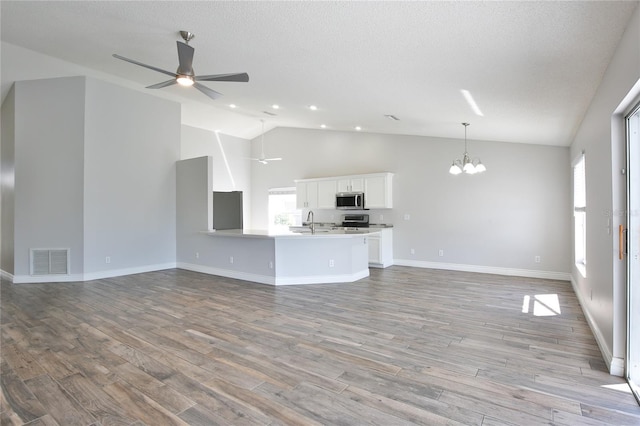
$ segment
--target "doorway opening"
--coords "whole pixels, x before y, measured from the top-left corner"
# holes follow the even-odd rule
[[[625,376],[637,401],[640,403],[640,103],[625,117],[627,146],[627,209],[626,213],[627,227],[627,321]]]

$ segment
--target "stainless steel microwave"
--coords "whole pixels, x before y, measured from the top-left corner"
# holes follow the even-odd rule
[[[347,210],[361,210],[365,209],[364,192],[344,192],[342,193],[336,193],[336,209]]]

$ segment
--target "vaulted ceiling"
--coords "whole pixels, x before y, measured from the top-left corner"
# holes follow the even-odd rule
[[[183,104],[183,122],[250,139],[261,132],[260,120],[264,118],[268,129],[278,126],[353,131],[357,125],[365,132],[457,138],[463,137],[462,121],[470,122],[469,135],[472,139],[569,146],[596,90],[637,3],[628,1],[506,2],[307,1],[303,2],[237,1],[160,2],[150,1],[5,1],[0,2],[2,41],[86,67]],[[154,90],[143,88],[168,79],[165,75],[115,59],[113,52],[173,72],[177,66],[176,43],[179,29],[193,32],[194,68],[197,74],[248,72],[249,83],[202,83],[225,95],[214,101],[192,88],[175,86]],[[17,65],[3,62],[3,93],[11,82],[5,79],[5,67]],[[479,110],[473,109],[463,91],[472,97]]]

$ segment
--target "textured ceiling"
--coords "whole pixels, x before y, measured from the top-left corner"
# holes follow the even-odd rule
[[[282,126],[318,129],[324,123],[328,129],[352,131],[356,125],[366,132],[458,138],[463,137],[462,121],[470,121],[469,137],[473,139],[569,146],[637,3],[625,1],[517,2],[240,2],[146,2],[1,1],[1,40],[133,82],[141,88],[167,79],[165,75],[112,58],[114,53],[172,71],[177,67],[176,42],[179,30],[189,30],[197,35],[190,44],[195,48],[194,67],[197,74],[248,72],[250,83],[203,83],[225,95],[214,102],[195,90],[175,86],[150,92],[182,102],[184,122],[250,139],[261,131],[260,119],[265,118],[267,128]],[[460,91],[468,90],[484,115],[475,114]],[[399,121],[388,120],[386,113],[399,117]],[[319,106],[317,112],[307,109],[312,104]],[[270,108],[275,102],[282,107],[276,111]],[[239,106],[230,113],[231,102]]]

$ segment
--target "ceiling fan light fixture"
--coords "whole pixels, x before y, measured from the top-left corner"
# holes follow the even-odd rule
[[[187,31],[179,31],[185,42],[177,41],[177,49],[179,65],[176,72],[169,71],[115,54],[111,55],[116,58],[172,77],[170,80],[146,87],[152,89],[158,89],[177,84],[186,87],[193,87],[212,100],[219,98],[222,94],[200,83],[200,81],[215,82],[221,81],[234,82],[249,82],[249,77],[247,73],[233,73],[209,75],[202,75],[196,76],[192,67],[193,58],[195,49],[187,43],[194,38],[194,34]]]
[[[179,75],[176,77],[176,81],[179,85],[189,87],[187,86],[191,86],[194,84],[194,80],[192,76],[186,75]]]

